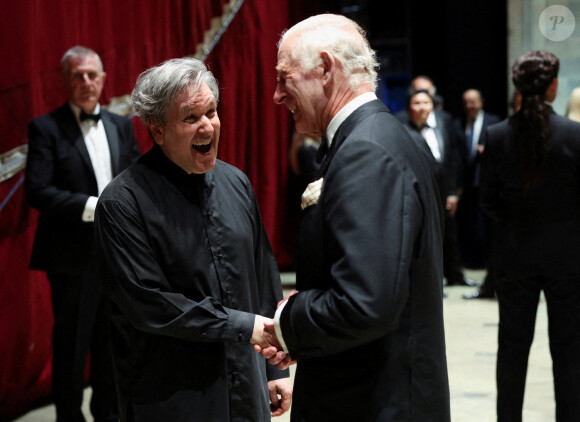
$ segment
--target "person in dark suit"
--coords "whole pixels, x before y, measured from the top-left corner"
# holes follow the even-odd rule
[[[444,274],[448,285],[474,285],[475,282],[466,278],[461,267],[460,257],[457,242],[457,225],[455,216],[458,205],[458,181],[459,157],[457,149],[455,134],[450,117],[434,109],[434,103],[430,93],[426,90],[421,89],[409,92],[407,112],[409,118],[404,125],[407,130],[420,135],[423,139],[435,161],[435,172],[442,203],[445,210],[445,224],[443,254]]]
[[[468,89],[462,94],[464,115],[454,121],[456,132],[459,140],[458,145],[461,167],[462,188],[457,213],[459,249],[463,265],[470,268],[487,268],[487,274],[482,285],[476,291],[462,296],[467,299],[494,298],[494,282],[493,271],[489,264],[489,250],[491,242],[491,221],[484,215],[479,205],[480,158],[484,149],[486,128],[500,121],[500,116],[484,111],[484,101],[479,89]]]
[[[325,14],[306,19],[284,33],[279,44],[277,71],[278,79],[274,101],[287,107],[293,114],[297,131],[326,138],[321,148],[328,148],[316,181],[308,186],[303,196],[303,216],[298,238],[297,290],[278,306],[274,324],[269,328],[274,336],[272,346],[258,350],[272,363],[284,366],[297,359],[292,421],[449,421],[449,396],[442,311],[442,245],[443,213],[431,165],[398,121],[375,95],[377,62],[362,29],[354,22],[342,16]]]
[[[437,89],[432,78],[426,75],[417,75],[411,81],[407,89],[407,98],[411,93],[419,90],[423,90],[427,91],[433,100],[434,105],[434,109],[451,118],[450,114],[443,110],[444,102],[443,97],[437,93]],[[408,109],[403,109],[394,114],[395,116],[404,123],[408,123],[409,119]]]
[[[495,221],[494,266],[496,277],[496,293],[499,304],[499,326],[497,368],[497,407],[498,421],[521,421],[529,351],[533,340],[537,308],[541,292],[545,297],[548,309],[550,349],[552,357],[557,421],[578,421],[580,394],[580,270],[578,255],[580,248],[580,124],[555,114],[550,105],[557,94],[559,61],[553,54],[542,51],[532,51],[518,58],[512,68],[513,83],[522,96],[521,108],[515,115],[488,129],[486,146],[482,156],[481,189],[481,204],[484,210]]]
[[[139,157],[140,153],[133,132],[132,121],[108,112],[100,107],[99,100],[106,77],[100,58],[93,50],[79,46],[67,50],[62,59],[62,79],[69,98],[67,103],[50,113],[34,119],[29,126],[29,146],[25,180],[26,197],[30,204],[40,212],[30,265],[32,269],[46,271],[51,286],[54,317],[52,387],[58,422],[85,421],[81,409],[84,385],[84,371],[89,350],[91,354],[90,383],[93,390],[91,409],[96,422],[118,421],[115,389],[109,347],[106,305],[102,298],[102,288],[95,257],[93,228],[94,212],[99,195],[110,180]]]

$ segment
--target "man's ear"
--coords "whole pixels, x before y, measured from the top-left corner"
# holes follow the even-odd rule
[[[153,139],[158,145],[162,145],[163,143],[163,126],[158,123],[152,123],[150,122],[148,126],[149,127],[149,131]]]
[[[334,76],[336,68],[336,63],[333,56],[327,51],[323,49],[320,54],[322,73],[323,80],[325,83],[331,80]]]

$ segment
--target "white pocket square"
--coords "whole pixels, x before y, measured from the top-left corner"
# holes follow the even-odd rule
[[[321,178],[309,184],[306,189],[302,195],[301,206],[302,210],[317,203],[322,190],[323,182],[323,178]]]

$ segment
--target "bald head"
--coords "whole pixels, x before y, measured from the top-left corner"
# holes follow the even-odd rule
[[[473,89],[467,89],[463,94],[463,102],[464,108],[468,121],[473,121],[477,116],[479,112],[483,107],[483,100],[480,91]]]
[[[411,83],[409,88],[409,92],[417,91],[422,90],[427,91],[432,98],[436,95],[437,90],[431,78],[423,75],[419,75],[414,78]]]

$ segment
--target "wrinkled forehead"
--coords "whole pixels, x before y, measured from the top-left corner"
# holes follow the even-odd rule
[[[102,70],[99,61],[93,56],[86,56],[84,57],[75,57],[71,58],[67,61],[67,65],[66,69],[70,72],[77,70],[91,70],[101,72]]]
[[[283,73],[287,72],[290,67],[291,64],[289,55],[285,54],[280,55],[279,53],[275,69],[277,73]]]
[[[290,48],[286,45],[281,45],[278,52],[277,61],[275,69],[278,75],[284,74],[289,72],[292,68],[296,66],[296,64],[292,57]]]
[[[182,88],[176,97],[175,103],[179,109],[189,111],[205,107],[215,107],[216,103],[215,97],[206,82],[202,81],[199,85],[192,82]]]

